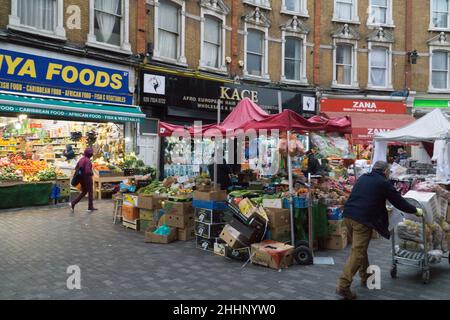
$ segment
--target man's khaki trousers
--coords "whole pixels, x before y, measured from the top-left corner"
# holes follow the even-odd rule
[[[361,224],[353,220],[345,218],[344,223],[347,228],[348,234],[348,238],[352,243],[352,251],[346,263],[342,274],[338,282],[338,288],[345,290],[350,288],[353,278],[358,271],[363,282],[368,278],[367,269],[369,267],[369,263],[367,251],[372,235],[372,229]]]

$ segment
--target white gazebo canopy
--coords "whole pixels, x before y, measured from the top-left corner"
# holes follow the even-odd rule
[[[446,140],[450,140],[450,123],[440,109],[435,109],[435,110],[412,123],[402,128],[393,131],[376,134],[374,137],[374,141],[389,141],[406,142],[427,141]]]

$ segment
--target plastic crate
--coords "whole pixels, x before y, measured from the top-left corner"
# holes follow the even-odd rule
[[[196,200],[194,199],[192,203],[192,206],[195,208],[200,208],[212,210],[226,210],[228,206],[227,202],[209,201],[200,200]]]
[[[308,203],[307,198],[299,197],[293,197],[293,204],[295,209],[299,209],[306,208],[308,207]],[[289,199],[285,198],[284,200],[283,198],[283,207],[289,209]]]

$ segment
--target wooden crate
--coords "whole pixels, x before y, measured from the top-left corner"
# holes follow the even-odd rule
[[[140,221],[141,220],[128,220],[124,218],[123,217],[122,222],[123,226],[130,229],[137,231],[139,231]]]

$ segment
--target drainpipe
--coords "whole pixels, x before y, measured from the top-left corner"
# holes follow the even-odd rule
[[[406,0],[406,9],[405,32],[405,49],[406,53],[412,52],[413,48],[413,17],[412,19],[413,11],[413,0]],[[410,89],[412,84],[412,64],[408,60],[408,54],[405,57],[405,89]]]
[[[321,34],[321,0],[315,0],[314,3],[314,58],[314,62],[313,81],[315,86],[320,86],[320,56]]]
[[[240,1],[232,0],[231,11],[231,29],[232,27],[231,36],[231,57],[232,59],[230,69],[231,67],[231,73],[234,77],[239,74],[239,68],[238,64],[239,58],[239,33],[238,35],[240,14],[239,5]]]

